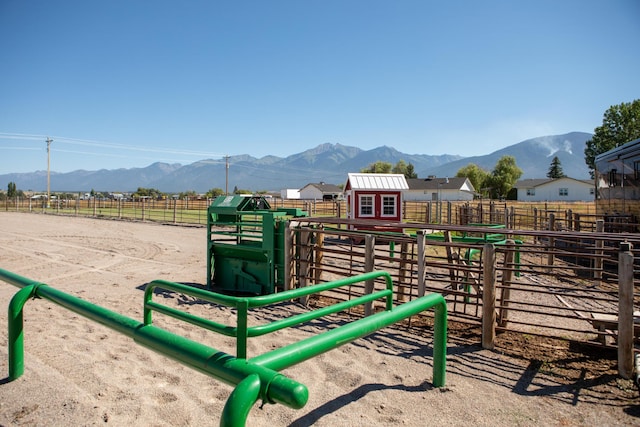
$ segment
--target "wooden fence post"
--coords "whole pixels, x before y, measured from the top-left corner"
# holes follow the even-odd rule
[[[500,327],[506,327],[507,323],[511,281],[513,277],[513,273],[515,253],[515,240],[507,239],[505,247],[504,268],[502,278],[502,285],[499,311],[498,316],[498,323]]]
[[[459,265],[459,254],[454,253],[452,246],[453,241],[451,233],[449,230],[445,230],[443,235],[447,257],[447,262],[449,266],[449,271],[450,281],[451,287],[454,292],[458,290],[457,285],[458,285],[457,276]]]
[[[496,313],[495,309],[496,305],[496,294],[495,290],[496,274],[496,255],[494,245],[488,243],[484,245],[483,254],[483,285],[482,300],[483,304],[482,327],[482,347],[485,349],[493,349],[495,344],[495,339]]]
[[[397,297],[398,301],[406,301],[406,290],[405,283],[407,279],[407,259],[409,255],[407,254],[408,250],[408,242],[404,241],[401,244],[401,251],[399,265],[399,271],[398,288]]]
[[[595,243],[596,251],[595,250],[596,258],[595,256],[594,274],[594,278],[597,282],[599,286],[602,279],[604,261],[603,257],[604,253],[604,239],[597,239]],[[604,220],[600,219],[596,221],[596,232],[600,233],[604,231]]]
[[[417,262],[418,280],[418,297],[421,297],[425,295],[425,257],[426,253],[425,249],[426,241],[425,234],[425,230],[418,230],[416,234],[418,263]]]
[[[370,272],[374,270],[375,250],[375,236],[367,234],[365,237],[365,267],[364,265],[365,272]],[[374,289],[374,280],[368,280],[365,282],[364,293],[367,294],[371,294]],[[366,303],[364,308],[365,312],[365,316],[369,316],[373,313],[372,302]]]
[[[173,222],[174,224],[177,223],[177,199],[173,199]],[[208,224],[208,220],[207,218],[207,222]]]
[[[299,287],[302,288],[307,286],[307,275],[308,275],[311,251],[310,245],[311,237],[311,232],[306,230],[300,230],[299,252],[300,254],[300,265],[298,273],[298,279]],[[307,295],[300,298],[300,303],[306,306],[308,299]]]
[[[284,270],[283,287],[285,291],[294,288],[295,271],[294,252],[294,238],[295,232],[294,230],[298,223],[298,222],[289,220],[285,222],[284,239]]]
[[[515,208],[512,206],[510,209],[510,224],[509,228],[510,228],[514,229],[515,227],[516,222],[515,219],[516,217],[515,212]]]
[[[554,253],[555,239],[549,235],[548,242],[548,258],[547,262],[548,266],[554,266]],[[555,214],[551,213],[549,216],[549,225],[548,227],[549,231],[555,231]]]
[[[632,378],[634,367],[634,350],[633,346],[634,332],[633,295],[634,286],[633,281],[634,276],[633,272],[634,260],[631,243],[623,242],[620,244],[619,261],[619,296],[618,319],[618,363],[620,376],[626,379]]]
[[[322,264],[324,251],[323,248],[324,244],[324,240],[323,225],[321,224],[318,228],[316,234],[316,247],[314,261],[314,284],[318,284],[321,282],[322,270]]]

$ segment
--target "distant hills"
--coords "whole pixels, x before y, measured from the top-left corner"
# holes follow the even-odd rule
[[[345,183],[348,172],[357,172],[378,160],[395,164],[401,160],[413,164],[419,177],[436,176],[454,176],[460,168],[470,163],[474,163],[490,172],[500,157],[507,155],[514,156],[517,164],[524,172],[522,178],[545,178],[554,155],[559,157],[565,175],[578,179],[589,179],[589,172],[584,160],[585,143],[593,136],[589,133],[573,132],[569,134],[538,137],[521,142],[483,156],[465,157],[454,155],[404,154],[391,147],[384,146],[369,150],[337,144],[326,143],[300,153],[283,158],[272,156],[256,158],[247,154],[229,157],[228,191],[236,188],[254,191],[300,188],[309,183],[323,182],[337,184]],[[139,187],[154,188],[167,193],[175,193],[192,190],[201,193],[213,188],[226,188],[225,160],[206,159],[188,165],[156,163],[144,168],[137,168],[93,171],[79,170],[67,173],[51,173],[51,190],[62,192],[86,192],[90,190],[116,192],[133,192]],[[46,170],[31,173],[15,173],[0,175],[0,188],[6,189],[9,182],[15,182],[19,190],[46,191]]]

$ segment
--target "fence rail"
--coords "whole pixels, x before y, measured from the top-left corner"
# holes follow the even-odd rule
[[[616,218],[596,215],[595,202],[582,202],[560,203],[543,202],[539,203],[527,202],[482,200],[472,202],[454,201],[438,202],[424,201],[403,201],[403,221],[425,224],[459,224],[485,223],[504,224],[510,228],[529,230],[548,230],[551,226],[561,230],[594,231],[597,219],[605,219],[605,227],[610,231],[631,231],[638,228],[636,224],[620,223]],[[207,225],[207,209],[212,199],[191,200],[187,199],[169,199],[157,200],[148,198],[136,199],[60,199],[51,201],[48,208],[45,199],[16,198],[16,199],[0,201],[0,210],[23,212],[36,212],[52,214],[173,223]],[[272,207],[301,208],[314,217],[345,217],[346,213],[345,201],[286,200],[275,199],[271,201]]]
[[[368,236],[349,230],[350,222],[340,216],[344,213],[344,202],[286,201],[277,200],[271,205],[305,209],[314,216],[300,220],[294,232],[290,233],[291,272],[287,286],[291,288],[335,280],[375,270],[389,271],[397,287],[396,302],[409,301],[429,292],[441,293],[446,298],[451,319],[475,327],[482,326],[485,300],[485,237],[503,235],[503,239],[496,243],[496,315],[498,332],[508,331],[617,346],[617,331],[613,324],[619,314],[619,254],[621,243],[630,243],[634,258],[639,260],[640,234],[611,232],[623,230],[595,214],[595,204],[581,203],[559,205],[509,202],[443,203],[440,207],[429,203],[405,202],[405,217],[421,217],[415,221],[408,219],[397,226],[404,227],[405,234],[397,235],[372,234]],[[171,200],[126,202],[88,200],[48,207],[10,202],[1,207],[12,210],[190,224],[206,224],[206,210],[210,201]],[[356,298],[366,292],[364,283],[334,291],[331,297],[337,300]],[[436,207],[446,209],[441,216],[443,225],[425,221]],[[632,272],[635,307],[640,312],[639,278]],[[475,224],[501,224],[502,228],[490,231]]]
[[[495,311],[495,332],[506,331],[564,339],[613,347],[619,346],[618,322],[622,305],[619,295],[621,278],[628,274],[632,282],[631,312],[640,307],[640,272],[635,271],[623,272],[618,258],[622,248],[627,248],[634,260],[639,258],[640,234],[624,233],[497,229],[475,226],[405,224],[392,224],[405,227],[406,234],[363,234],[349,230],[349,220],[310,218],[296,225],[297,238],[295,245],[297,270],[292,279],[300,286],[336,279],[379,269],[388,271],[397,287],[395,303],[409,301],[428,293],[441,293],[447,302],[450,320],[482,328],[487,319],[486,304],[491,304]],[[370,291],[361,284],[332,294],[336,300],[354,298]],[[487,279],[495,273],[494,295],[487,295]],[[493,252],[493,265],[486,265],[485,254],[490,247]],[[601,219],[595,228],[604,229]]]

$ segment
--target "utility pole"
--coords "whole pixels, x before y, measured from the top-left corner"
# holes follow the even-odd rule
[[[50,147],[52,141],[53,143],[53,140],[48,137],[47,138],[46,142],[47,144],[47,208],[50,208]]]
[[[225,195],[229,196],[228,195],[228,182],[229,162],[229,157],[227,154],[225,157]]]

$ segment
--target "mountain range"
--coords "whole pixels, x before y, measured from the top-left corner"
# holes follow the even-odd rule
[[[513,156],[523,172],[522,178],[545,178],[554,155],[559,158],[563,171],[567,176],[578,179],[589,179],[589,172],[584,160],[585,143],[593,136],[589,133],[573,132],[565,134],[539,137],[523,141],[483,156],[465,157],[457,155],[445,155],[407,154],[387,146],[366,150],[339,144],[326,143],[305,151],[283,158],[275,156],[256,158],[247,154],[228,157],[229,170],[226,175],[226,160],[206,159],[186,165],[157,162],[143,168],[120,169],[91,171],[81,170],[65,173],[51,172],[51,190],[58,192],[86,192],[92,190],[114,192],[133,192],[139,187],[154,188],[167,193],[177,193],[191,190],[202,193],[214,188],[227,189],[231,192],[235,188],[253,191],[300,188],[309,183],[323,182],[343,185],[349,172],[357,172],[378,161],[388,162],[394,165],[401,160],[412,164],[419,177],[435,176],[439,177],[454,176],[461,167],[473,163],[488,171],[492,170],[499,158],[506,155]],[[37,171],[32,173],[13,173],[0,175],[0,188],[7,188],[9,182],[14,182],[19,190],[46,191],[46,171]]]

